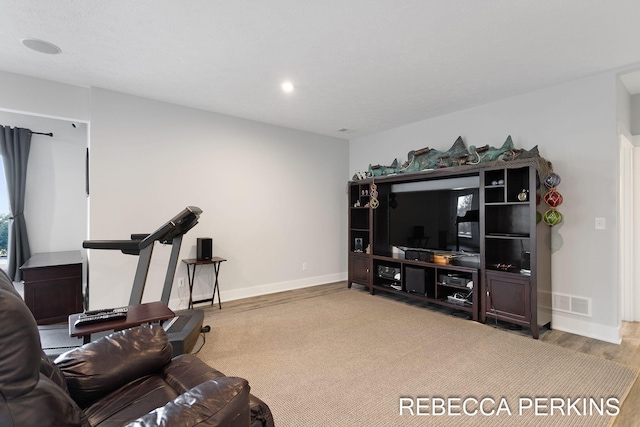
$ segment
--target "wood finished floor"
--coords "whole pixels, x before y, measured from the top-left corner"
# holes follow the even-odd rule
[[[635,368],[640,370],[640,322],[623,322],[622,329],[622,343],[619,345],[556,330],[545,330],[540,333],[539,339],[545,342],[602,358]],[[329,284],[227,302],[222,302],[223,310],[239,312],[251,310],[266,306],[278,305],[293,301],[315,297],[323,294],[339,292],[369,292],[363,287],[355,285],[348,289],[345,281]],[[640,426],[640,381],[636,380],[612,426],[617,427],[627,427]],[[401,295],[379,292],[375,295],[403,301],[409,304],[421,306],[428,306],[428,308],[443,311],[451,311],[435,305],[421,302]],[[502,329],[507,333],[515,333],[528,335],[529,330],[510,330],[507,323],[506,324],[491,325]],[[219,307],[215,306],[198,306],[214,316]]]

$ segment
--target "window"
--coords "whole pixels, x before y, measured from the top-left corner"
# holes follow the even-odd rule
[[[473,198],[473,194],[467,194],[458,196],[457,203],[457,217],[463,217],[467,212],[471,210]],[[472,222],[463,222],[458,225],[458,237],[472,238]]]

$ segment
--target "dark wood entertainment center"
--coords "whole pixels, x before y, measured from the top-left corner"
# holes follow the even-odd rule
[[[368,287],[372,295],[377,290],[397,293],[464,312],[474,320],[485,323],[491,318],[530,328],[532,337],[538,338],[541,327],[551,325],[551,228],[539,219],[547,207],[541,202],[540,183],[545,177],[538,177],[535,160],[515,160],[498,164],[453,167],[408,174],[398,174],[349,182],[349,230],[348,287],[354,283]],[[464,180],[470,181],[468,193],[478,196],[473,208],[463,216],[457,215],[455,200],[465,193],[464,186],[456,187]],[[395,219],[399,192],[405,192],[401,199],[405,204],[415,199],[415,212]],[[372,184],[376,185],[378,205],[375,209],[369,206]],[[473,220],[472,232],[461,233],[458,224]],[[396,245],[398,230],[406,230],[406,244]],[[440,191],[439,199],[425,197],[428,192]],[[472,251],[464,251],[465,244],[472,244]],[[422,235],[423,229],[430,229],[432,235]],[[404,212],[412,210],[403,205]]]

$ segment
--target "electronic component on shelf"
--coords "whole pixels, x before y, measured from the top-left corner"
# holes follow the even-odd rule
[[[429,262],[433,262],[433,252],[428,250],[411,248],[411,249],[407,248],[405,252],[405,259],[418,261]]]
[[[458,274],[449,273],[451,274],[439,274],[439,280],[442,284],[466,287],[470,281],[472,280],[468,278]]]
[[[470,304],[472,303],[472,291],[467,293],[463,292],[457,292],[447,297],[448,302],[461,305]]]
[[[115,320],[126,319],[128,313],[124,312],[113,312],[109,313],[92,315],[87,315],[83,317],[78,318],[74,323],[75,326],[82,326],[97,323]]]
[[[377,269],[378,277],[389,279],[400,280],[400,268],[398,267],[391,267],[382,265],[378,265]]]

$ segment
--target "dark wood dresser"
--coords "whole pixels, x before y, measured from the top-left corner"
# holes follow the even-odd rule
[[[82,312],[83,308],[82,286],[83,280],[83,259],[80,251],[39,253],[35,254],[20,267],[23,274],[24,286],[24,297],[26,304],[32,312],[39,325],[49,324],[67,321],[70,314]]]

